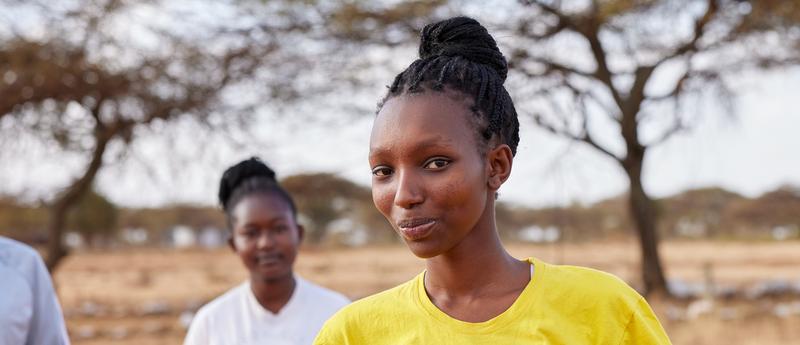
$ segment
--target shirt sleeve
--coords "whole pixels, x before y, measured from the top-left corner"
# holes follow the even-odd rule
[[[32,268],[29,279],[31,283],[31,287],[33,299],[33,311],[26,345],[50,345],[54,344],[63,345],[70,345],[65,324],[60,306],[55,293],[50,275],[41,258],[38,254],[34,256]]]
[[[206,313],[201,308],[197,313],[191,323],[187,332],[183,345],[209,345],[208,330],[208,325]]]
[[[326,345],[331,344],[326,334],[322,332],[319,332],[313,342],[313,345]]]
[[[337,315],[325,322],[322,328],[318,333],[313,342],[313,345],[331,345],[335,344],[340,345],[345,345],[349,344],[341,329],[338,324],[338,320]]]
[[[660,345],[672,345],[665,331],[647,302],[643,298],[639,297],[637,307],[632,313],[625,330],[622,341],[619,343],[622,345],[647,344]]]

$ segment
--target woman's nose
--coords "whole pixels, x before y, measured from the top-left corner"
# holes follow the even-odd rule
[[[395,193],[394,201],[395,205],[405,209],[410,209],[424,201],[424,195],[419,177],[409,172],[399,172]]]

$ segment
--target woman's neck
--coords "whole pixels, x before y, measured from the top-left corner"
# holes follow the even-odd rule
[[[265,281],[251,278],[250,287],[255,297],[261,306],[276,315],[288,302],[292,296],[296,288],[297,283],[292,273],[284,278],[273,280]]]
[[[427,260],[426,288],[431,292],[438,290],[452,296],[477,296],[496,293],[503,293],[508,289],[525,285],[530,278],[530,270],[529,265],[514,258],[507,252],[500,241],[494,222],[493,209],[490,214],[478,223],[471,233],[452,249],[445,253]]]

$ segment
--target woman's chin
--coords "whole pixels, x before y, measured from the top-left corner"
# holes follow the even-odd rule
[[[267,283],[272,283],[286,279],[292,275],[292,271],[291,267],[256,267],[256,270],[251,271],[251,275],[260,281]]]
[[[410,251],[416,256],[422,259],[428,259],[439,255],[442,253],[441,248],[433,243],[429,242],[407,241],[406,240],[406,244]]]

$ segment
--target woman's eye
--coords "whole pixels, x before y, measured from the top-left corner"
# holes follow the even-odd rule
[[[381,177],[390,175],[393,172],[390,168],[382,166],[378,166],[380,167],[377,167],[372,170],[372,174],[377,177]]]
[[[450,164],[450,160],[445,159],[441,158],[436,158],[438,159],[433,159],[426,163],[425,168],[428,169],[440,169]]]

